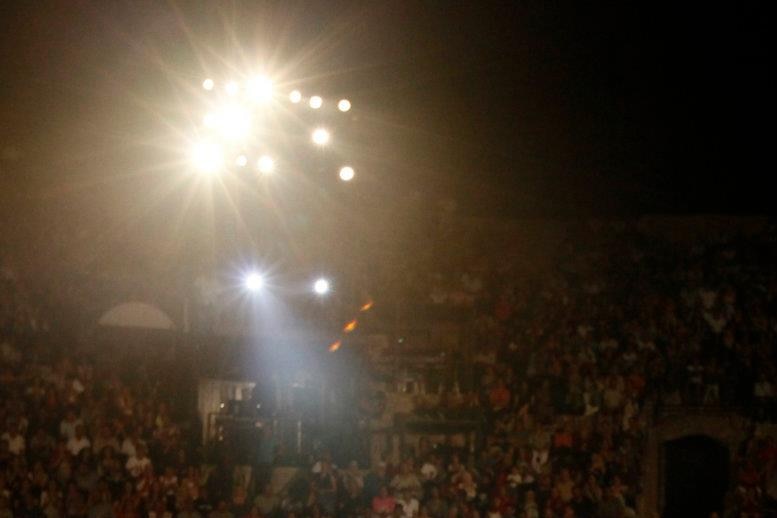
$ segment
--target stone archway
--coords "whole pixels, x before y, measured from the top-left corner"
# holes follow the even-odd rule
[[[667,446],[674,441],[695,437],[704,437],[717,444],[728,454],[728,462],[731,463],[739,445],[746,438],[748,421],[732,413],[707,413],[689,414],[685,408],[686,413],[664,417],[656,422],[649,432],[645,451],[644,484],[643,498],[640,507],[640,516],[661,516],[667,503],[666,479],[667,457]]]

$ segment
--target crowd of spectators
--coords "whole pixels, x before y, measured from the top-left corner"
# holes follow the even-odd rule
[[[777,513],[777,441],[773,435],[751,436],[745,441],[736,456],[735,463],[736,468],[733,486],[729,496],[728,506],[734,516],[738,513],[750,516],[770,516]]]
[[[475,377],[469,385],[460,379],[443,381],[436,393],[418,395],[414,411],[418,415],[459,416],[469,408],[485,410],[484,441],[474,452],[416,448],[405,452],[398,466],[388,466],[399,478],[389,476],[386,495],[367,491],[366,502],[377,502],[374,512],[385,508],[385,498],[392,499],[409,517],[418,505],[420,516],[504,517],[521,516],[631,516],[637,511],[644,474],[642,460],[647,429],[669,407],[699,406],[737,411],[757,423],[775,419],[775,395],[770,380],[775,378],[775,349],[777,285],[774,231],[746,237],[681,244],[646,236],[627,226],[619,228],[590,228],[563,244],[556,263],[539,277],[516,276],[508,267],[489,268],[489,260],[475,261],[471,269],[429,274],[428,303],[440,307],[465,307],[472,316]],[[771,496],[766,487],[774,478],[774,462],[750,470],[749,486],[739,486],[729,508],[746,514],[765,508]],[[409,504],[401,482],[403,473],[419,483]],[[743,458],[744,466],[756,464]],[[436,505],[440,494],[445,504]]]
[[[179,505],[211,505],[210,500],[202,497],[218,478],[203,476],[198,448],[192,438],[190,421],[173,410],[171,392],[165,390],[163,371],[169,367],[160,356],[143,351],[138,354],[122,353],[112,349],[102,351],[61,339],[51,328],[26,280],[5,263],[0,281],[0,446],[0,517],[117,517],[174,516]]]
[[[557,263],[535,276],[518,275],[506,265],[490,267],[486,259],[448,276],[436,275],[428,302],[439,307],[466,307],[474,374],[470,380],[443,380],[431,406],[478,409],[482,435],[473,449],[453,441],[424,437],[366,471],[353,462],[338,467],[325,452],[280,495],[269,485],[255,494],[247,479],[234,475],[234,458],[207,470],[185,418],[172,411],[150,358],[120,364],[109,353],[85,352],[52,339],[49,322],[34,290],[11,268],[3,267],[0,292],[0,516],[81,516],[280,517],[523,518],[624,517],[637,515],[643,475],[642,457],[647,429],[663,407],[682,405],[735,407],[757,422],[773,419],[777,285],[774,234],[683,245],[646,237],[628,228],[581,233],[561,246]],[[736,482],[730,497],[731,508],[752,517],[774,499],[774,441],[752,438],[741,453]]]

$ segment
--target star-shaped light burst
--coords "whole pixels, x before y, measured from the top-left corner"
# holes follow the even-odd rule
[[[272,151],[267,149],[267,142],[273,143],[275,134],[286,137],[290,132],[295,131],[299,124],[285,126],[282,117],[272,117],[269,112],[282,108],[286,103],[285,111],[308,109],[329,118],[336,114],[342,114],[352,109],[352,102],[345,98],[326,100],[320,95],[305,96],[301,90],[293,89],[287,94],[278,96],[276,86],[269,76],[260,74],[241,79],[232,78],[221,81],[211,77],[205,78],[200,85],[206,94],[207,109],[201,118],[201,124],[197,132],[200,137],[192,147],[190,158],[195,170],[212,174],[240,170],[257,172],[264,175],[277,170],[278,164]],[[310,135],[310,142],[319,147],[330,146],[333,134],[325,126],[315,126]],[[338,173],[339,179],[347,183],[355,177],[354,169],[350,166],[343,166]],[[249,164],[256,164],[256,168],[245,168]],[[281,163],[290,163],[280,156]]]

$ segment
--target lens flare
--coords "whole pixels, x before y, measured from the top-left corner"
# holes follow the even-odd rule
[[[302,99],[302,95],[300,91],[298,90],[294,90],[290,92],[289,97],[290,102],[294,103],[295,104],[299,103]]]
[[[360,307],[360,311],[363,312],[369,311],[373,306],[373,302],[374,301],[370,300]]]
[[[342,344],[342,340],[338,340],[334,342],[328,347],[329,352],[334,352],[338,350],[341,346]]]
[[[210,91],[214,89],[215,84],[213,80],[209,78],[208,78],[203,81],[202,86],[205,90]]]
[[[229,81],[225,86],[225,92],[230,96],[235,96],[239,93],[240,89],[240,84],[235,81]]]
[[[217,128],[219,124],[219,118],[217,113],[210,112],[203,116],[203,124],[206,128],[213,129]]]
[[[357,320],[355,319],[354,319],[345,324],[345,325],[342,332],[349,333],[353,331],[357,328],[358,324]]]
[[[248,94],[251,99],[256,102],[267,102],[271,100],[273,96],[273,83],[267,76],[258,76],[253,78],[247,83],[246,88]]]
[[[236,166],[241,167],[245,167],[247,164],[248,160],[246,156],[244,155],[240,155],[236,158],[235,162]]]
[[[225,139],[238,140],[246,138],[250,133],[252,124],[250,112],[239,105],[229,105],[222,108],[216,117],[216,127]]]
[[[190,152],[190,160],[197,171],[204,173],[214,173],[220,170],[223,166],[224,161],[222,148],[217,144],[207,141],[201,141],[192,145]]]
[[[322,107],[323,103],[323,99],[319,96],[312,96],[309,100],[309,106],[313,109],[318,109]]]

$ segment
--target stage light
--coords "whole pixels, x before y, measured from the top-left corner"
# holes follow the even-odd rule
[[[212,129],[217,127],[219,123],[219,118],[218,114],[210,112],[206,114],[203,118],[203,125],[208,128]]]
[[[312,133],[312,141],[316,144],[321,146],[325,145],[329,142],[330,138],[330,133],[324,128],[316,128]]]
[[[267,102],[271,100],[273,96],[273,84],[271,80],[265,76],[258,76],[253,78],[247,83],[246,87],[249,97],[256,102]]]
[[[340,179],[347,182],[352,180],[355,175],[353,168],[349,166],[345,166],[340,169],[339,174]]]
[[[346,99],[343,99],[338,102],[338,109],[342,112],[346,112],[350,110],[351,109],[351,105],[350,101]]]
[[[237,95],[238,94],[240,89],[240,85],[237,82],[233,81],[229,81],[225,86],[225,90],[228,95],[233,96]]]
[[[330,285],[327,279],[319,278],[314,282],[313,287],[313,291],[318,295],[324,295],[330,291]]]
[[[247,164],[248,160],[246,156],[244,155],[240,155],[235,159],[235,164],[239,167],[245,167]]]
[[[262,276],[255,272],[253,272],[245,276],[244,282],[245,288],[250,291],[255,292],[260,290],[264,285],[264,280]]]
[[[202,86],[205,90],[210,91],[214,89],[215,84],[213,80],[209,78],[208,78],[203,81]]]
[[[292,103],[296,104],[300,102],[302,98],[302,93],[298,90],[293,90],[289,95],[289,99]]]
[[[216,116],[215,123],[223,137],[229,139],[234,140],[243,139],[249,135],[251,127],[251,119],[250,112],[237,105],[230,105],[223,108]]]
[[[312,96],[309,101],[309,106],[314,109],[320,109],[323,104],[323,99],[319,96]]]
[[[273,172],[275,166],[274,161],[269,155],[264,155],[259,158],[257,165],[258,169],[261,173],[267,174]]]
[[[190,158],[192,163],[197,170],[204,173],[214,173],[223,167],[223,152],[220,146],[214,143],[206,141],[202,141],[194,144],[190,151]]]

